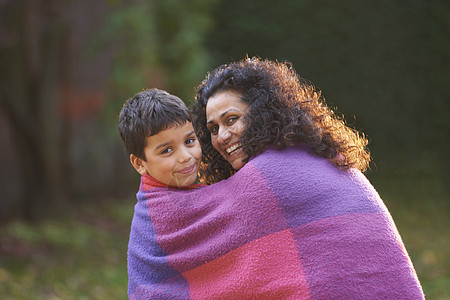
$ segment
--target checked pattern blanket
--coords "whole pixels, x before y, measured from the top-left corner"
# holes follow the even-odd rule
[[[128,250],[129,299],[424,299],[423,292],[412,264],[400,236],[386,207],[375,190],[362,173],[355,170],[341,171],[325,160],[300,147],[282,150],[269,150],[253,158],[233,176],[218,183],[193,189],[179,189],[158,185],[150,176],[142,176],[133,218]]]

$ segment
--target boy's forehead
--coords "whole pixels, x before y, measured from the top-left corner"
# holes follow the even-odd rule
[[[146,147],[156,148],[163,144],[174,142],[178,140],[183,140],[187,136],[192,135],[190,134],[195,134],[193,126],[191,121],[187,121],[183,124],[174,123],[166,128],[159,131],[159,132],[149,136],[146,139]]]
[[[163,131],[166,130],[173,128],[173,127],[182,126],[190,121],[181,119],[181,120],[172,121],[168,122],[162,122],[148,121],[146,131],[147,129],[146,136],[147,137],[153,136],[157,134],[158,134]]]
[[[156,131],[155,130],[151,130],[149,131],[150,135],[147,136],[147,138],[153,136],[157,135],[165,131],[169,131],[173,129],[176,129],[180,127],[185,127],[183,126],[187,125],[193,128],[193,125],[191,121],[187,120],[178,120],[180,121],[173,122],[164,126],[160,126],[162,127]]]

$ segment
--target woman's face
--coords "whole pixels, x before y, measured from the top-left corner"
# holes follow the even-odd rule
[[[226,160],[232,165],[233,169],[238,170],[246,164],[242,161],[248,157],[242,150],[242,145],[240,141],[241,136],[245,128],[243,120],[249,109],[249,105],[241,99],[238,93],[231,91],[221,91],[209,98],[206,107],[206,112],[207,126],[210,132],[212,145],[223,157]]]

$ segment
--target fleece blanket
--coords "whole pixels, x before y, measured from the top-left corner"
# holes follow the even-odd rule
[[[185,190],[153,185],[146,176],[142,177],[132,224],[128,249],[129,299],[424,299],[423,293],[415,271],[392,219],[382,200],[363,174],[356,170],[340,171],[323,158],[318,157],[299,147],[280,151],[270,150],[250,160],[243,168],[230,178],[209,186]]]

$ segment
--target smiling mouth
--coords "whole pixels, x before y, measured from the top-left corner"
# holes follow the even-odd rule
[[[196,171],[196,165],[194,162],[194,164],[190,166],[185,168],[178,171],[176,172],[184,175],[192,173],[195,171]]]
[[[240,143],[237,143],[230,147],[225,149],[228,155],[231,155],[237,152],[241,149],[242,145],[242,143],[238,142]]]

